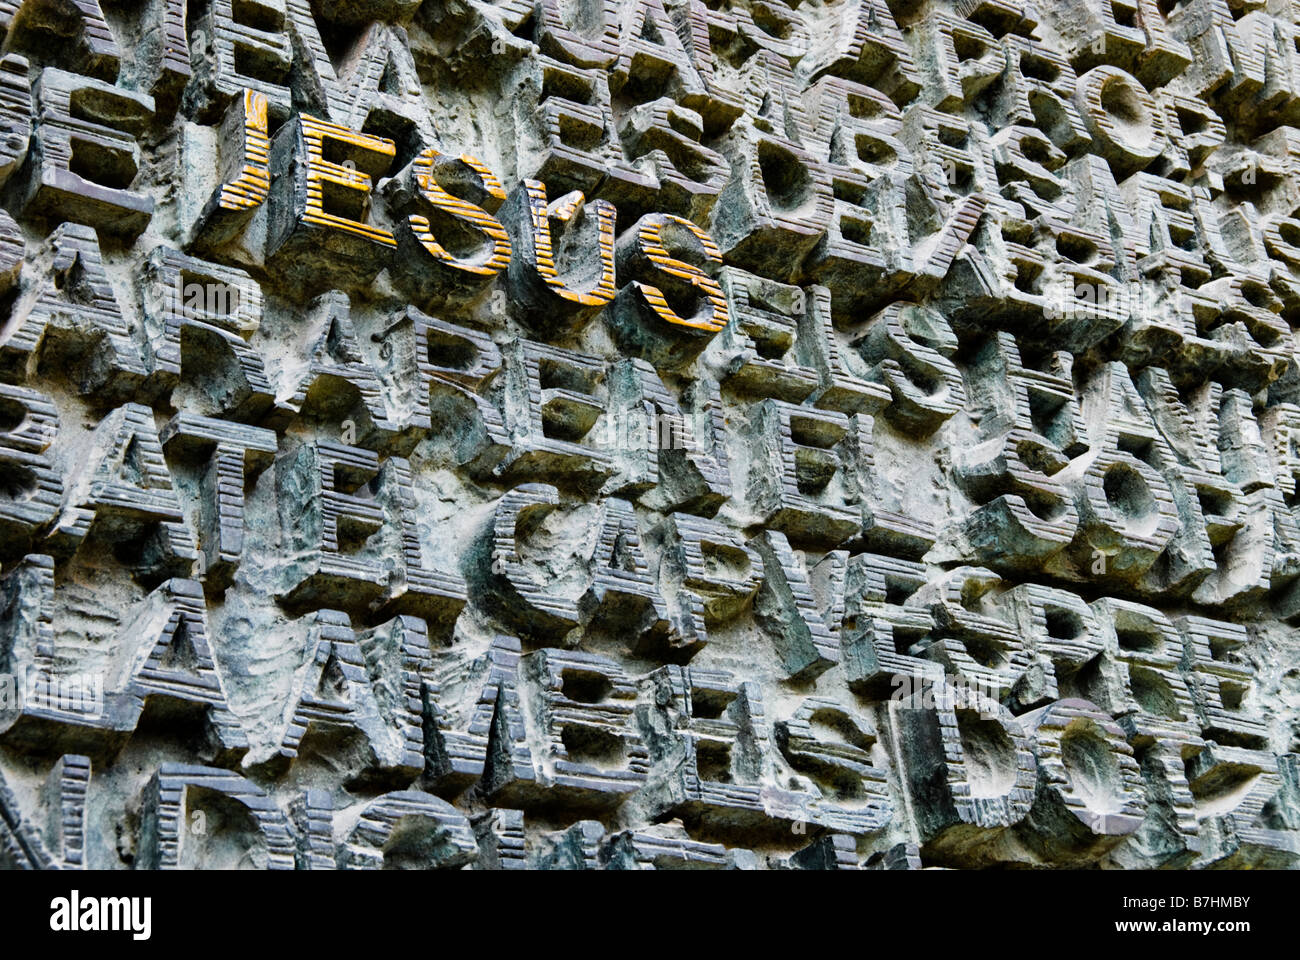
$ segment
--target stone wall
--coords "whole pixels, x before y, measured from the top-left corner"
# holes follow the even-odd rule
[[[1300,6],[1284,0],[473,0],[6,0],[0,12],[0,864],[25,867],[564,868],[1275,867],[1300,861]]]

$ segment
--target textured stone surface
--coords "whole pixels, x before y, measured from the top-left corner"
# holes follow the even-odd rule
[[[501,0],[156,0],[105,9],[95,0],[12,0],[0,13],[0,865],[37,868],[914,869],[925,867],[1297,867],[1300,853],[1300,7],[1288,0]]]

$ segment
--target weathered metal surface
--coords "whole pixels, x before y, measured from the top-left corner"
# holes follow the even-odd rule
[[[1300,7],[1286,0],[803,0],[250,0],[158,0],[105,10],[94,0],[15,0],[0,6],[0,865],[28,867],[523,868],[1295,867],[1300,849]]]

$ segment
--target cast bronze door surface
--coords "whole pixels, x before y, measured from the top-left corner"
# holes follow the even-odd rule
[[[1300,3],[1264,0],[0,0],[0,866],[29,869],[561,869],[1296,868],[1300,843]],[[88,900],[70,887],[50,909],[73,931]],[[1127,911],[1165,894],[1135,885]]]

